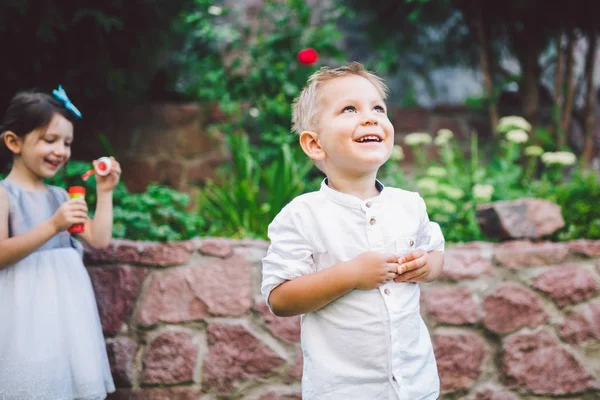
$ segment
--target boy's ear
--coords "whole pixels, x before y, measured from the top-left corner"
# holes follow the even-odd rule
[[[16,154],[20,154],[22,147],[23,142],[21,138],[12,131],[7,131],[2,135],[2,139],[5,145],[12,153]]]
[[[326,158],[326,154],[320,143],[318,133],[311,131],[303,131],[299,137],[300,144],[303,150],[308,157],[316,161],[324,160]]]

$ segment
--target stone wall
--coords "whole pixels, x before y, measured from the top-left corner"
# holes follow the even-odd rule
[[[278,318],[270,314],[260,294],[260,261],[268,245],[262,241],[203,238],[184,242],[164,244],[115,240],[107,251],[86,250],[85,260],[95,289],[113,374],[118,390],[110,399],[248,399],[253,400],[300,399],[302,360],[299,345],[299,318]],[[444,399],[508,400],[523,399],[600,399],[600,241],[578,241],[563,243],[513,241],[500,244],[477,242],[448,248],[443,279],[423,286],[422,313],[431,333],[440,373]]]

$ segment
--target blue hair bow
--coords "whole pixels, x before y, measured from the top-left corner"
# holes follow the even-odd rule
[[[68,97],[64,89],[59,84],[58,89],[53,90],[52,93],[55,98],[63,103],[65,108],[72,112],[76,119],[82,119],[82,114],[75,106]]]

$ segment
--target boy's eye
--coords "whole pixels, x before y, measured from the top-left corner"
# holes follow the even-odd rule
[[[342,113],[353,112],[357,111],[355,110],[357,109],[353,106],[347,106],[342,109]]]
[[[375,106],[374,109],[379,112],[384,113],[385,113],[385,111],[384,107],[380,106]]]
[[[55,139],[49,138],[44,138],[43,140],[48,143],[50,144],[55,142]]]
[[[67,147],[71,147],[71,144],[73,143],[69,142],[65,142],[65,146]]]

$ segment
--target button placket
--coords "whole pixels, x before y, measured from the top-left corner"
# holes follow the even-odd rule
[[[369,249],[372,251],[384,252],[383,240],[382,221],[378,213],[378,208],[375,202],[368,200],[362,203],[362,209],[364,213],[366,228],[366,233],[369,244]]]

